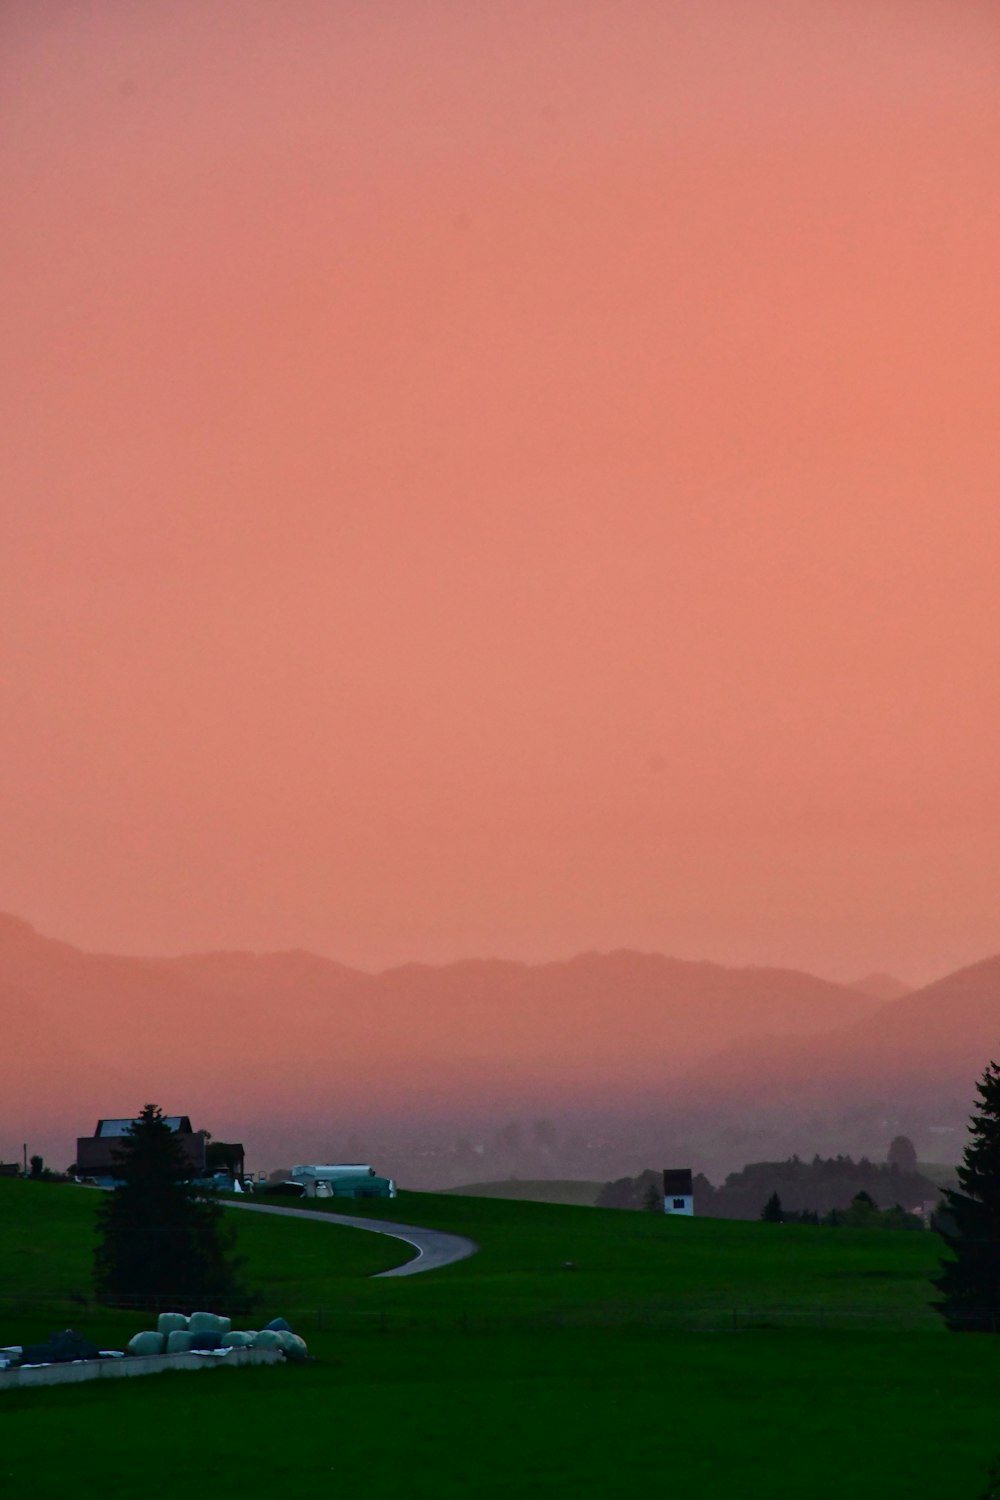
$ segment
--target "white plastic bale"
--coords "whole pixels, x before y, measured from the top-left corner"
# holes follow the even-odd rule
[[[193,1333],[217,1332],[221,1334],[229,1333],[232,1325],[231,1318],[206,1311],[197,1311],[191,1314],[187,1327]]]
[[[129,1340],[127,1348],[132,1355],[154,1355],[163,1353],[166,1345],[166,1336],[156,1331],[146,1330],[135,1335]]]
[[[223,1337],[223,1346],[230,1348],[247,1348],[251,1346],[253,1342],[253,1335],[244,1331],[231,1331]]]
[[[188,1316],[177,1312],[164,1312],[158,1316],[157,1328],[160,1333],[169,1336],[173,1331],[187,1330],[189,1325]]]

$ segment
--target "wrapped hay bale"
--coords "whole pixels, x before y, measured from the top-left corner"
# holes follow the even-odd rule
[[[166,1336],[158,1332],[147,1330],[136,1334],[129,1341],[127,1347],[130,1354],[135,1355],[155,1355],[164,1353],[166,1342]]]
[[[282,1347],[281,1343],[280,1334],[273,1330],[265,1329],[258,1332],[254,1343],[256,1348],[265,1348],[278,1349]]]
[[[291,1326],[284,1318],[279,1316],[273,1319],[265,1326],[268,1331],[291,1332]]]
[[[189,1320],[186,1315],[175,1312],[166,1312],[159,1315],[157,1323],[157,1331],[168,1336],[173,1332],[188,1330]]]
[[[247,1348],[251,1346],[253,1341],[253,1335],[247,1332],[239,1331],[233,1331],[223,1336],[221,1346],[227,1348]]]
[[[195,1336],[188,1329],[174,1329],[166,1334],[166,1353],[171,1354],[189,1352],[192,1348]]]
[[[308,1357],[308,1352],[305,1340],[300,1336],[293,1334],[289,1334],[290,1342],[285,1351],[287,1358],[303,1360]]]
[[[231,1318],[204,1311],[197,1311],[191,1314],[187,1327],[192,1333],[199,1334],[210,1332],[216,1332],[221,1335],[229,1332],[231,1328]]]

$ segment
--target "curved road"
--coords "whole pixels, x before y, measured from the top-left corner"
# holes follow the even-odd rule
[[[376,1275],[380,1277],[404,1276],[431,1270],[471,1256],[481,1248],[476,1242],[465,1237],[421,1227],[321,1211],[285,1208],[227,1200],[227,1206],[243,1210],[317,1221],[329,1224],[342,1224],[387,1235],[404,1241],[417,1248],[416,1257],[401,1265]]]

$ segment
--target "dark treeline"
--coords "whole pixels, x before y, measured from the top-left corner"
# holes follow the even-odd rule
[[[928,1202],[935,1203],[941,1194],[937,1185],[914,1168],[842,1156],[804,1161],[795,1156],[783,1161],[752,1163],[729,1175],[721,1186],[716,1187],[701,1173],[694,1178],[695,1212],[702,1216],[739,1219],[758,1219],[771,1196],[777,1193],[783,1210],[789,1215],[809,1212],[821,1218],[836,1210],[848,1210],[858,1194],[866,1194],[878,1208],[891,1209],[898,1205],[911,1211]],[[651,1189],[659,1191],[663,1174],[649,1169],[635,1177],[608,1182],[597,1200],[598,1206],[629,1209],[652,1207]]]

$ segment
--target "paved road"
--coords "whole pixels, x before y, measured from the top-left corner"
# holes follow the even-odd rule
[[[479,1250],[479,1245],[471,1239],[421,1227],[335,1213],[239,1202],[226,1199],[227,1206],[243,1210],[312,1220],[328,1224],[341,1224],[388,1235],[416,1246],[418,1256],[403,1264],[378,1274],[382,1277],[404,1276],[431,1270],[471,1256]]]

